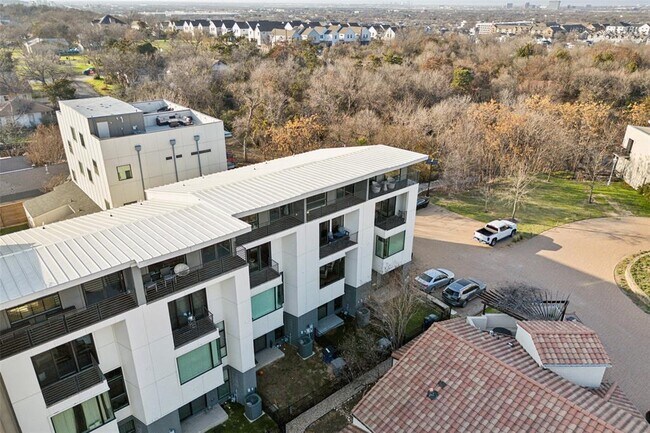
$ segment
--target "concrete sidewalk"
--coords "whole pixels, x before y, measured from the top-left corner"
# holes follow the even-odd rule
[[[286,433],[302,433],[313,423],[332,410],[340,406],[359,392],[366,386],[375,382],[388,371],[392,363],[392,359],[389,358],[341,389],[325,399],[287,424],[286,429]]]

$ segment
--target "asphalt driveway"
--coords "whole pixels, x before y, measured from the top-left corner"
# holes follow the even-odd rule
[[[479,244],[472,239],[474,230],[481,227],[482,223],[451,213],[434,205],[418,212],[415,231],[414,254],[416,268],[444,267],[454,271],[457,277],[467,276],[479,278],[488,283],[488,288],[509,282],[519,282],[545,289],[563,296],[570,295],[568,312],[575,312],[582,322],[598,332],[613,361],[613,367],[607,372],[609,381],[617,381],[629,397],[644,414],[650,410],[650,316],[639,309],[620,291],[614,282],[614,267],[625,256],[643,250],[650,250],[650,218],[625,217],[621,218],[605,218],[581,221],[552,229],[531,239],[515,243],[503,241],[493,248]],[[477,311],[479,302],[475,300],[463,310]]]

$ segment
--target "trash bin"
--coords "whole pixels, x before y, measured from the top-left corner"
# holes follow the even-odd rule
[[[425,330],[428,329],[433,323],[438,321],[440,320],[438,316],[437,315],[432,313],[424,318],[422,327],[424,331]]]
[[[245,415],[248,419],[252,421],[258,419],[262,414],[262,401],[260,396],[256,393],[252,393],[245,398]]]
[[[331,346],[328,346],[323,349],[323,362],[327,364],[331,363],[336,356],[336,352],[335,348]]]
[[[298,338],[298,351],[300,356],[304,359],[310,357],[313,353],[313,341],[311,337],[307,335]]]
[[[370,311],[367,307],[362,307],[357,310],[356,314],[357,326],[361,328],[366,326],[369,325],[370,317]]]

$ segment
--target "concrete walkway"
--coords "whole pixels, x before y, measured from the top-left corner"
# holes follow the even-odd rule
[[[286,433],[302,433],[313,423],[332,410],[340,406],[359,392],[366,386],[375,382],[388,371],[391,365],[391,359],[389,358],[368,372],[358,378],[299,416],[286,425]]]
[[[531,239],[516,243],[505,241],[493,248],[476,243],[472,238],[474,230],[483,224],[433,206],[417,212],[414,246],[415,268],[419,270],[442,266],[455,272],[457,277],[475,277],[487,282],[488,288],[507,283],[522,283],[545,289],[560,296],[569,296],[569,311],[575,311],[580,320],[598,333],[613,361],[613,367],[608,370],[608,379],[617,381],[628,396],[643,414],[650,410],[650,316],[639,309],[615,284],[614,269],[617,263],[628,255],[650,249],[650,218],[630,217],[592,219],[577,222],[551,229]],[[460,312],[475,307],[474,302]]]

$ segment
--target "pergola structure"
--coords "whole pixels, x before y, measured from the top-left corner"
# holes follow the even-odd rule
[[[525,287],[518,288],[509,288],[486,291],[480,294],[479,297],[483,303],[483,314],[485,314],[486,308],[490,307],[498,310],[518,320],[535,320],[558,321],[564,320],[569,301],[566,299],[550,299],[548,293],[536,289]]]

